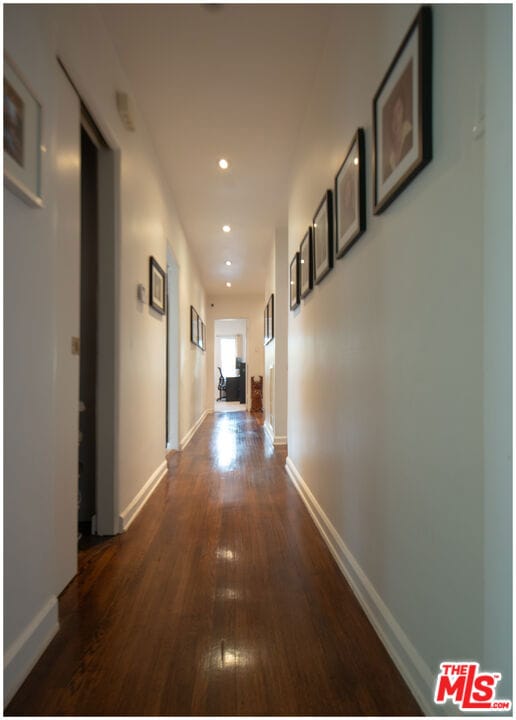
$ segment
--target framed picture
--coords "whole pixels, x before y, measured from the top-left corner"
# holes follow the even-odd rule
[[[206,328],[205,324],[202,320],[201,323],[201,331],[200,346],[203,351],[207,350],[206,349]]]
[[[150,304],[155,310],[161,314],[165,314],[166,310],[166,278],[165,273],[154,257],[150,256]]]
[[[381,214],[413,179],[432,160],[432,19],[430,7],[424,5],[419,12],[402,42],[373,100],[374,190],[374,214]]]
[[[41,169],[42,161],[41,143],[42,107],[32,90],[9,58],[4,56],[4,184],[28,204],[34,207],[42,207]]]
[[[194,345],[198,345],[199,341],[199,317],[194,307],[191,305],[191,341]]]
[[[274,339],[274,294],[271,294],[267,304],[266,311],[267,320],[266,325],[266,345]]]
[[[300,298],[305,298],[311,291],[313,287],[313,249],[312,228],[310,227],[301,242],[299,255],[300,275],[299,281],[300,287]]]
[[[290,310],[294,310],[298,307],[300,302],[299,287],[299,252],[296,252],[290,264]]]
[[[314,272],[315,282],[317,285],[330,271],[333,266],[333,214],[332,191],[327,190],[319,206],[313,219]]]
[[[335,178],[335,212],[336,219],[335,232],[335,250],[337,258],[342,257],[345,253],[362,234],[366,228],[365,186],[364,131],[360,127],[356,133],[347,152],[344,160]]]

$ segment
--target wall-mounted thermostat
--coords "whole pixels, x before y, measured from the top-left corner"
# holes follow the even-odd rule
[[[144,285],[140,283],[137,287],[137,296],[139,301],[143,303],[147,303],[147,293],[146,289]]]

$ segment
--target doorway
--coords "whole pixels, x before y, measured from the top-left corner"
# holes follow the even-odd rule
[[[214,361],[214,412],[242,411],[246,410],[248,394],[247,387],[247,319],[216,319],[214,326],[215,344]]]
[[[83,110],[81,116],[81,175],[80,270],[80,332],[81,344],[79,360],[79,461],[78,532],[79,540],[92,534],[96,513],[96,459],[97,455],[96,438],[97,431],[96,422],[97,411],[96,404],[97,380],[98,284],[98,151],[101,142],[95,128]]]

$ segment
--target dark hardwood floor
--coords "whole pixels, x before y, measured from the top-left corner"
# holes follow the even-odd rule
[[[284,471],[285,451],[265,441],[260,419],[244,413],[209,415],[185,451],[168,456],[170,475],[162,482],[128,531],[80,552],[79,573],[60,598],[61,629],[7,709],[7,715],[421,715],[420,710],[358,604]]]

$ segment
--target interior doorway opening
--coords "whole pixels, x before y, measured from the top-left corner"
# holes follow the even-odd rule
[[[80,303],[79,411],[79,503],[78,512],[79,534],[86,538],[89,534],[110,535],[118,533],[118,521],[116,509],[116,466],[115,449],[116,427],[117,349],[117,317],[118,257],[116,208],[117,204],[119,159],[116,153],[110,148],[84,104],[80,100],[81,150],[81,252],[80,275],[81,292]]]
[[[81,345],[79,359],[79,465],[78,520],[78,534],[79,540],[92,534],[95,529],[96,503],[96,484],[97,480],[96,465],[97,449],[96,445],[97,423],[96,393],[97,389],[98,268],[98,150],[102,141],[87,115],[81,111],[81,186],[80,259],[80,333]]]
[[[214,412],[241,411],[247,409],[248,400],[247,377],[247,318],[239,319],[219,319],[215,320],[214,334],[215,338],[214,369]]]

